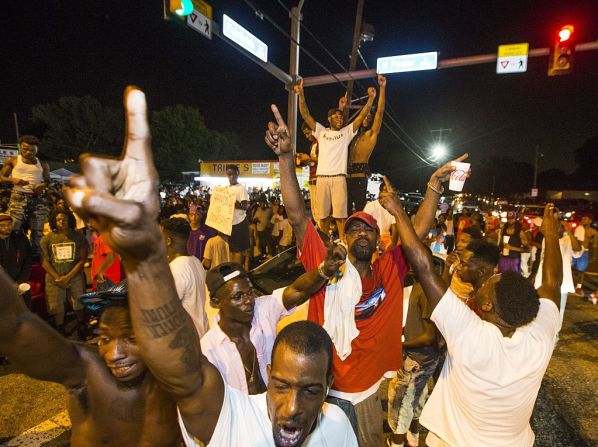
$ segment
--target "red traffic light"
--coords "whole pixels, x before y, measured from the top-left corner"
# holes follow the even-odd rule
[[[559,30],[558,35],[559,42],[564,42],[569,40],[573,34],[574,28],[572,25],[565,25]]]

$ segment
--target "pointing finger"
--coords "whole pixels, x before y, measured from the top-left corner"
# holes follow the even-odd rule
[[[150,132],[147,117],[147,107],[144,93],[138,88],[130,85],[125,91],[124,98],[126,117],[126,137],[125,150],[123,155],[138,160],[152,160],[150,144]]]
[[[390,182],[386,176],[383,176],[383,180],[385,184],[387,191],[393,193],[395,192],[393,187]]]
[[[464,153],[464,154],[457,158],[458,159],[456,159],[452,161],[459,162],[460,162],[468,158],[469,154],[468,153]]]
[[[286,124],[279,111],[276,105],[272,104],[271,107],[271,109],[276,119],[278,126],[286,129]]]

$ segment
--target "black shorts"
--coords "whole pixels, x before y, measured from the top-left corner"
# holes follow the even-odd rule
[[[353,208],[357,211],[362,211],[367,202],[367,193],[368,177],[347,177],[347,184],[348,197],[347,206],[347,214],[350,216],[353,212]]]
[[[236,225],[233,225],[231,235],[229,239],[229,247],[231,252],[243,253],[248,250],[250,246],[249,239],[249,229],[247,216],[243,221]]]

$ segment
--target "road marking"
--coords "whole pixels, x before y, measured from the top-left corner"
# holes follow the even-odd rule
[[[4,446],[11,447],[17,446],[22,447],[37,447],[56,438],[71,428],[71,422],[66,409],[51,418],[29,429],[7,442]]]

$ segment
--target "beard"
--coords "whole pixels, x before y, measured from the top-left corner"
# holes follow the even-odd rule
[[[360,240],[359,239],[353,243],[350,249],[351,254],[355,257],[356,260],[361,261],[370,261],[374,252],[375,252],[375,247],[371,246],[368,241],[368,246],[361,246],[356,243]]]

